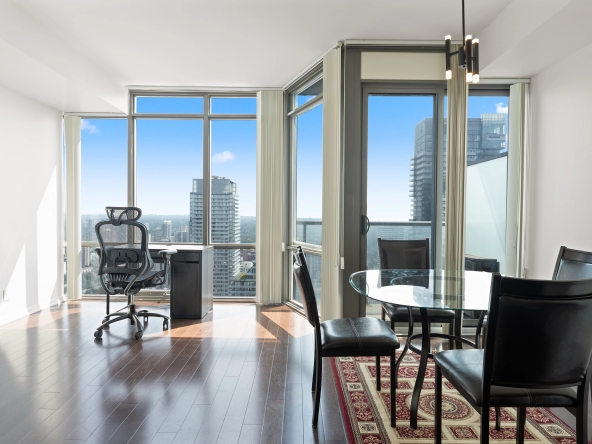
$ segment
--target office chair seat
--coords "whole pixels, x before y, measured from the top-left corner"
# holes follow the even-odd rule
[[[160,285],[164,279],[162,270],[156,270],[148,273],[138,278],[134,283],[131,288],[132,291],[155,286]],[[107,276],[107,280],[113,288],[122,287],[121,289],[122,295],[124,290],[134,277],[133,275],[118,273],[109,273]]]

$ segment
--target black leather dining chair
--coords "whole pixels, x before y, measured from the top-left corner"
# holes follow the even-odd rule
[[[328,320],[320,323],[313,287],[305,257],[301,247],[297,247],[294,253],[294,262],[293,267],[295,279],[302,298],[302,303],[307,320],[314,327],[315,352],[312,385],[312,389],[315,393],[315,400],[312,426],[317,427],[320,402],[322,374],[322,357],[390,356],[391,366],[395,363],[396,350],[400,348],[400,344],[395,334],[384,321],[374,318],[347,318]],[[390,385],[391,409],[390,419],[392,428],[396,426],[395,412],[396,386],[394,382],[394,372],[391,370]],[[377,390],[380,390],[380,364],[377,360]]]
[[[592,252],[571,249],[561,245],[552,277],[552,280],[571,280],[592,279]],[[487,326],[487,316],[484,312],[477,326],[475,337],[475,344],[482,344],[481,332],[486,330]]]
[[[592,353],[592,280],[564,281],[542,281],[503,277],[495,272],[492,280],[489,317],[485,348],[474,350],[446,350],[435,355],[436,370],[435,431],[437,444],[442,443],[442,375],[446,378],[481,415],[481,444],[489,443],[489,407],[517,407],[517,443],[523,444],[527,407],[576,407],[576,436],[578,444],[587,444],[587,395],[590,383],[590,361]]]
[[[378,238],[378,248],[380,259],[380,269],[430,269],[430,258],[429,239],[419,240],[389,240]],[[405,322],[408,326],[408,336],[413,335],[413,322],[421,323],[421,317],[419,309],[412,309],[413,319],[410,321],[408,308],[389,303],[382,303],[381,312],[381,318],[385,321],[385,315],[389,315],[391,329],[395,330],[395,322]],[[449,324],[451,333],[454,331],[454,311],[442,309],[432,309],[427,311],[431,323],[436,323]]]

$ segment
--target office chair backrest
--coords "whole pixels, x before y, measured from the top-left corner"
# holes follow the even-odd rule
[[[154,264],[150,256],[148,248],[148,235],[146,227],[138,221],[141,214],[141,209],[133,207],[107,207],[106,210],[109,220],[98,222],[95,227],[96,234],[101,248],[101,254],[98,275],[110,274],[113,281],[125,281],[132,276],[138,277],[152,268]]]
[[[430,269],[430,260],[429,239],[421,240],[387,240],[378,238],[378,246],[380,261],[380,269]]]
[[[490,383],[496,385],[531,388],[576,385],[583,383],[592,353],[592,280],[568,281],[552,281],[532,280],[504,277],[495,272],[492,280],[490,308],[485,350],[484,373],[484,384]]]
[[[590,252],[575,250],[562,246],[560,249],[553,275],[553,280],[571,280],[592,279],[592,253]]]
[[[320,324],[316,300],[312,283],[305,257],[301,247],[297,247],[294,253],[294,262],[293,266],[294,276],[300,293],[302,297],[302,303],[306,317],[309,322],[315,329],[318,334],[318,328]]]

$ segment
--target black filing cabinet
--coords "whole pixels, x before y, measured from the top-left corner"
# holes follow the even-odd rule
[[[197,319],[203,318],[213,306],[213,247],[174,245],[168,248],[175,248],[178,252],[171,257],[171,288],[170,311],[172,318]]]

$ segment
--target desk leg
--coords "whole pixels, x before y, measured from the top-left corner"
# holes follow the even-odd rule
[[[427,363],[430,352],[430,324],[428,314],[426,308],[420,308],[422,327],[422,343],[420,361],[418,372],[412,396],[410,412],[410,427],[417,430],[418,405],[427,367]]]

